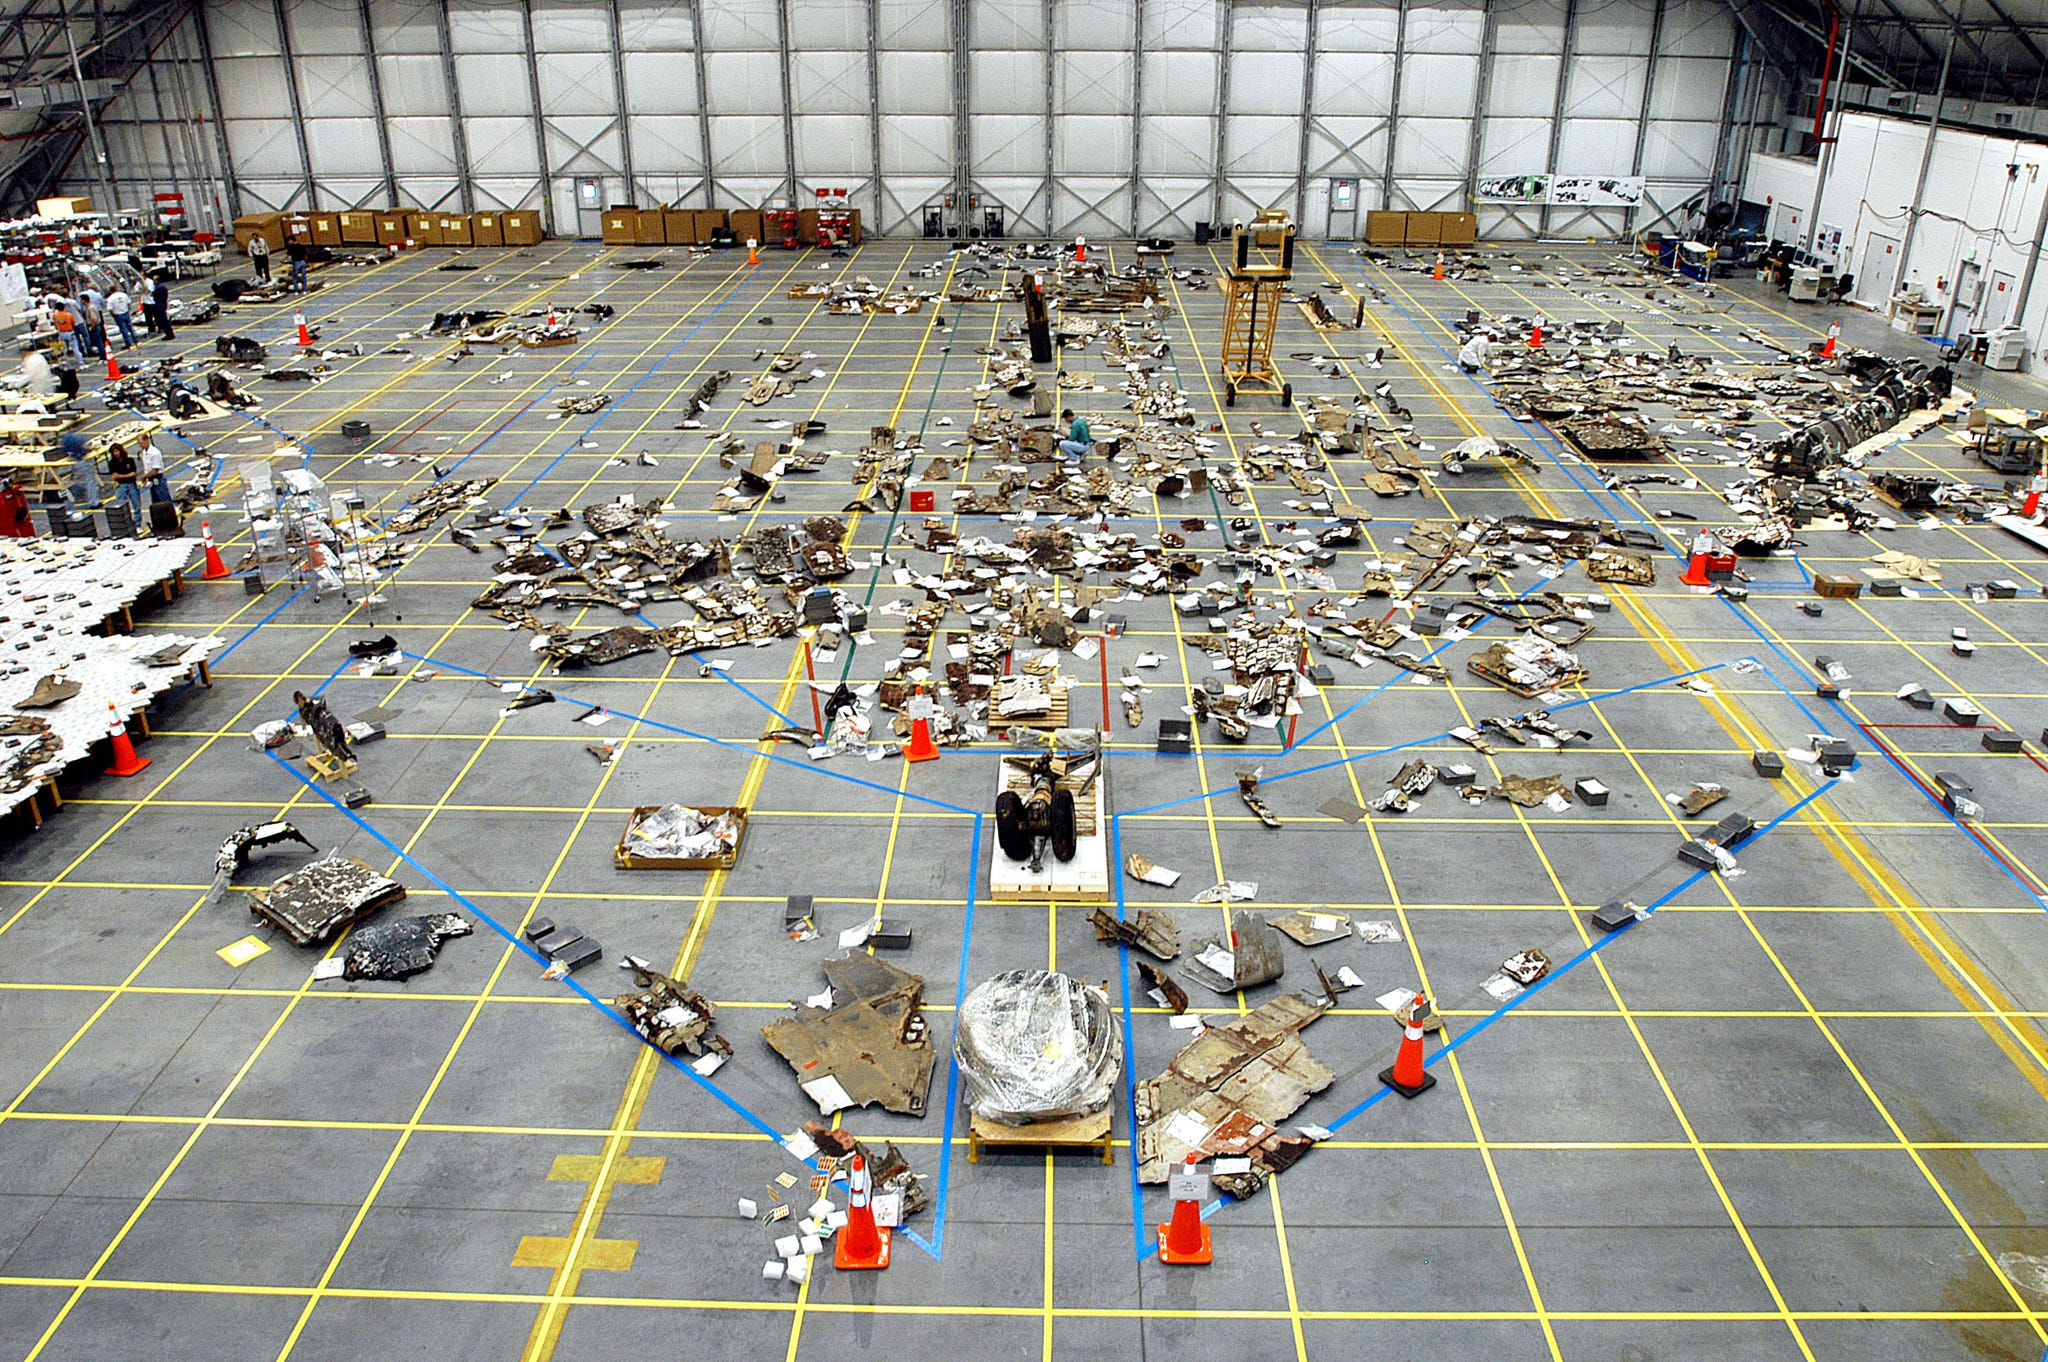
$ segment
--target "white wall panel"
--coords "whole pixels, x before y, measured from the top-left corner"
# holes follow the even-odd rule
[[[884,114],[948,114],[952,108],[951,85],[951,56],[944,52],[893,51],[879,54],[880,106]]]
[[[1218,60],[1215,54],[1203,51],[1149,50],[1145,53],[1143,84],[1145,114],[1179,114],[1209,117],[1213,114],[1217,99]]]
[[[1408,116],[1469,119],[1477,94],[1477,61],[1475,56],[1443,54],[1409,54],[1406,59],[1407,69],[1402,78],[1401,105],[1404,139]]]
[[[792,47],[802,50],[856,52],[866,50],[867,25],[864,5],[849,4],[842,0],[789,0],[790,39]]]
[[[1131,167],[1131,119],[1127,116],[1069,116],[1055,119],[1055,164],[1064,172],[1082,176],[1101,175],[1129,175]]]
[[[456,54],[454,59],[464,114],[471,115],[531,118],[531,103],[527,70],[523,56],[511,54],[472,54]],[[438,68],[430,72],[420,71],[420,80],[431,81],[437,97],[443,77]],[[387,108],[393,108],[387,92]]]
[[[227,120],[252,119],[290,119],[291,108],[281,60],[275,57],[219,58],[216,63],[217,75],[222,89],[224,113]]]
[[[912,50],[947,51],[952,45],[947,19],[948,9],[944,0],[877,0],[878,19],[877,46],[886,53]]]
[[[1280,52],[1300,54],[1306,47],[1306,7],[1281,9],[1253,8],[1237,8],[1232,20],[1232,46],[1237,52]]]
[[[1659,61],[1650,107],[1652,119],[1704,121],[1717,124],[1725,90],[1730,62],[1724,58],[1665,57]]]
[[[918,117],[900,116],[883,119],[881,141],[884,172],[894,173],[928,171],[933,167],[951,164],[952,119],[945,117]]]
[[[1312,177],[1377,174],[1385,165],[1387,136],[1384,118],[1331,116],[1318,118],[1310,135],[1309,168]]]
[[[485,3],[463,3],[451,1],[448,7],[451,47],[454,52],[489,53],[523,52],[524,48],[523,26],[518,5],[504,0],[491,0]]]
[[[1091,49],[1116,52],[1130,52],[1135,40],[1135,14],[1132,0],[1088,0],[1084,3],[1066,0],[1054,6],[1054,36],[1056,45],[1062,49]]]
[[[1414,6],[1409,11],[1405,51],[1409,53],[1470,54],[1479,51],[1483,25],[1483,13],[1476,7],[1459,8]]]
[[[705,59],[709,103],[723,116],[781,114],[781,65],[779,56],[773,52],[737,51],[733,52],[708,52]]]
[[[1650,4],[1626,3],[1580,3],[1575,13],[1576,51],[1589,54],[1641,54],[1647,50],[1654,17],[1654,7]]]
[[[609,57],[599,53],[543,51],[538,55],[537,64],[542,106],[550,119],[577,116],[610,116],[618,109]],[[743,60],[736,55],[725,60]]]
[[[1660,50],[1666,55],[1724,57],[1732,51],[1735,19],[1724,0],[1667,0]]]
[[[1560,59],[1554,52],[1550,54],[1497,54],[1488,93],[1488,119],[1538,117],[1547,121],[1552,113],[1555,101],[1555,87]]]
[[[1229,115],[1232,120],[1241,115],[1299,114],[1303,86],[1301,52],[1234,51],[1230,80],[1231,104]]]
[[[1635,119],[1640,108],[1646,65],[1640,57],[1623,57],[1575,55],[1567,86],[1565,110],[1568,119]],[[1718,116],[1718,100],[1714,112]]]
[[[328,118],[308,121],[305,126],[307,144],[312,161],[324,185],[328,178],[381,174],[381,162],[374,122],[369,119]]]
[[[792,97],[797,111],[804,114],[865,114],[869,105],[867,67],[864,53],[847,51],[795,52],[791,66]],[[686,102],[674,111],[681,112],[694,105]]]
[[[1497,53],[1526,54],[1557,54],[1562,50],[1565,10],[1564,0],[1496,0],[1495,49]]]
[[[1046,103],[1044,87],[1042,56],[1037,52],[972,52],[969,62],[970,106],[976,113],[1022,114],[1043,112]]]
[[[1147,176],[1195,176],[1205,174],[1213,154],[1214,120],[1208,117],[1173,116],[1146,116],[1140,126],[1141,164]]]
[[[1008,175],[1034,175],[1042,177],[1045,159],[1043,115],[977,114],[969,123],[972,156],[977,177]]]
[[[1548,117],[1536,118],[1489,118],[1483,130],[1479,170],[1481,175],[1495,175],[1544,172],[1548,153],[1548,144],[1551,124]]]
[[[1042,0],[976,0],[970,15],[970,38],[973,48],[982,50],[1027,49],[1041,47],[1043,42]]]
[[[784,173],[785,168],[780,117],[729,115],[711,120],[712,163],[721,179]]]
[[[296,146],[288,123],[280,122],[228,120],[224,125],[232,158],[239,171],[251,179],[298,178],[303,174]]]
[[[1293,166],[1298,154],[1299,123],[1297,119],[1255,116],[1233,116],[1225,120],[1225,169],[1233,178],[1243,174],[1255,174],[1276,166]]]
[[[1456,118],[1410,117],[1404,115],[1400,124],[1394,167],[1397,176],[1462,178],[1469,142],[1470,129],[1469,120]]]
[[[298,4],[286,6],[285,11],[294,53],[301,58],[312,56],[360,55],[362,50],[360,23],[357,8],[353,5]]]
[[[822,176],[840,182],[851,176],[864,176],[870,169],[871,156],[868,121],[864,117],[832,116],[799,116],[795,122],[797,166],[800,180]]]
[[[439,57],[415,55],[379,56],[378,63],[381,90],[387,114],[392,117],[403,116],[430,117],[444,115],[447,108],[445,76]],[[522,71],[521,87],[525,85]]]
[[[507,176],[518,174],[536,175],[539,169],[531,117],[465,117],[464,126],[472,168],[482,168],[490,175]]]
[[[1386,115],[1392,101],[1394,64],[1391,52],[1319,51],[1315,83],[1315,106],[1318,115]]]
[[[445,118],[392,118],[389,123],[394,166],[401,175],[430,175],[453,174],[456,168],[451,125]]]
[[[226,2],[208,6],[206,12],[209,40],[216,59],[258,55],[274,55],[281,51],[272,6],[257,0],[224,0]]]
[[[432,8],[418,0],[371,0],[372,27],[376,49],[381,53],[408,54],[437,54],[441,49],[439,34]]]
[[[1558,146],[1558,164],[1551,169],[1560,174],[1594,175],[1630,173],[1636,130],[1634,121],[1614,120],[1570,119],[1564,123]]]
[[[1132,63],[1128,52],[1075,51],[1058,53],[1055,64],[1056,108],[1063,114],[1095,115],[1128,113],[1132,103]]]
[[[1143,46],[1148,52],[1168,49],[1191,50],[1206,53],[1215,51],[1220,42],[1220,0],[1143,0]]]

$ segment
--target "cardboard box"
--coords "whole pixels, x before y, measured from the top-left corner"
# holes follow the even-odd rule
[[[665,211],[660,208],[638,210],[635,244],[644,245],[666,245],[665,224]]]
[[[375,214],[365,212],[346,212],[335,214],[341,241],[346,244],[367,244],[376,242]]]
[[[448,246],[470,246],[474,244],[474,239],[470,217],[466,214],[443,214],[439,220],[441,244]]]
[[[696,241],[707,244],[711,242],[713,230],[729,227],[729,216],[727,210],[693,210],[694,226],[693,230]]]
[[[819,211],[814,208],[798,209],[798,240],[802,245],[814,246],[818,243]]]
[[[701,239],[696,234],[696,214],[691,210],[670,208],[663,210],[665,240],[668,244],[675,245],[701,244]]]
[[[1816,595],[1824,598],[1853,599],[1860,597],[1863,583],[1860,578],[1844,574],[1814,573],[1813,584]]]
[[[233,234],[236,247],[246,254],[249,242],[256,236],[262,236],[274,252],[282,249],[284,242],[284,220],[287,215],[277,212],[246,215],[236,218],[233,223]]]
[[[500,215],[496,213],[480,212],[471,215],[470,220],[473,245],[497,247],[504,245],[504,241]]]
[[[538,244],[543,240],[541,218],[537,212],[523,211],[506,213],[501,216],[500,226],[505,246],[526,246]]]
[[[1477,223],[1476,214],[1467,212],[1445,212],[1438,214],[1441,230],[1440,239],[1442,244],[1463,246],[1477,244]]]
[[[413,211],[405,214],[406,236],[418,246],[437,246],[441,244],[440,216],[432,213]]]
[[[53,197],[36,200],[37,216],[49,218],[65,218],[94,213],[93,201],[88,197]]]
[[[639,855],[628,850],[628,839],[633,829],[648,816],[658,811],[663,806],[635,806],[614,850],[615,865],[620,869],[731,869],[737,862],[738,840],[731,849],[703,857],[667,857]],[[749,811],[745,806],[696,806],[699,813],[712,817],[730,814],[737,830],[737,837],[743,839]]]
[[[1405,243],[1410,246],[1434,247],[1441,243],[1441,220],[1444,215],[1436,212],[1409,212],[1406,216]]]
[[[749,239],[765,244],[763,213],[757,209],[736,209],[729,212],[728,223],[738,245],[744,246]]]
[[[638,221],[638,211],[634,209],[609,209],[602,215],[602,242],[608,245],[637,245]]]
[[[1365,239],[1368,244],[1381,245],[1400,245],[1405,243],[1407,216],[1405,212],[1369,211],[1366,216],[1366,226]]]
[[[378,245],[403,245],[408,236],[407,214],[402,211],[373,213],[374,239]]]
[[[313,244],[332,247],[342,245],[342,239],[337,215],[329,213],[318,213],[311,216],[308,221]]]

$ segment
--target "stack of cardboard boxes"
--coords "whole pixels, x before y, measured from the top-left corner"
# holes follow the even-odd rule
[[[602,215],[602,241],[608,245],[708,245],[716,228],[729,228],[736,243],[742,244],[750,238],[766,243],[762,210],[750,209],[719,210],[687,209],[676,207],[645,209],[613,207]],[[818,210],[806,209],[798,212],[798,239],[804,245],[818,244]],[[860,213],[853,209],[849,245],[860,241]]]
[[[251,214],[234,219],[234,244],[246,254],[250,240],[262,235],[274,253],[283,249],[290,235],[297,234],[309,244],[332,247],[405,245],[526,246],[543,241],[540,215],[533,211],[458,213],[427,212],[403,208],[373,211]]]
[[[1412,212],[1371,211],[1367,214],[1365,239],[1368,244],[1377,245],[1436,248],[1465,246],[1476,244],[1476,215],[1465,212],[1416,211]]]

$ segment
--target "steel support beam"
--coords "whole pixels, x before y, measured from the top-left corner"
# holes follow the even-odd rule
[[[867,28],[866,63],[869,105],[869,136],[875,220],[872,226],[873,233],[880,234],[888,230],[886,198],[887,193],[882,174],[882,129],[879,86],[880,78],[879,43],[879,0],[866,0],[865,11]],[[708,122],[706,126],[708,176]],[[700,111],[705,102],[700,98]]]
[[[948,11],[952,97],[953,151],[952,182],[959,229],[963,238],[968,234],[972,194],[969,72],[970,42],[970,0],[950,0]]]
[[[1057,70],[1056,11],[1055,0],[1042,0],[1043,27],[1045,35],[1044,55],[1045,95],[1044,117],[1045,215],[1047,237],[1051,238],[1057,229],[1056,80]]]
[[[620,147],[620,166],[625,182],[626,202],[637,206],[639,202],[629,115],[630,102],[626,86],[621,19],[618,0],[607,0],[606,11],[610,66],[614,82]],[[782,64],[782,85],[785,102],[785,149],[790,147],[792,136],[787,109],[787,94],[789,86],[789,50],[787,30],[786,0],[778,0]],[[446,0],[437,6],[445,16]]]
[[[1987,0],[1988,7],[1999,22],[2024,48],[2036,62],[2039,69],[2048,70],[2048,53],[2035,43],[2027,28],[2016,22],[1996,0]],[[1958,19],[1962,7],[1958,3]]]
[[[1477,212],[1476,186],[1484,148],[1484,131],[1490,94],[1497,41],[1497,5],[1488,2],[1484,6],[1473,117],[1468,135],[1464,190],[1466,211]],[[1391,139],[1392,126],[1390,121],[1389,134]]]
[[[533,21],[532,0],[520,0],[520,13],[524,47],[523,54],[527,75],[539,180],[539,205],[545,232],[550,236],[558,235],[552,194],[553,180],[545,121],[541,111],[541,93]]]
[[[790,31],[789,0],[776,0],[777,36],[780,61],[779,90],[782,113],[782,136],[786,170],[784,199],[787,206],[795,208],[797,192],[792,63],[793,57]],[[626,106],[621,86],[621,113],[622,137],[626,116]],[[609,0],[612,11],[616,17],[618,0]],[[629,179],[631,162],[629,150],[626,154]]]
[[[1631,175],[1642,175],[1659,63],[1659,53],[1666,14],[1666,0],[1654,0],[1646,58],[1643,89],[1639,107],[1631,164]],[[1631,207],[1625,210],[1624,220],[1629,228],[1633,228],[1638,209]],[[1727,108],[1727,98],[1724,90],[1722,129],[1725,136]]]
[[[1553,112],[1548,139],[1545,167],[1546,173],[1556,175],[1559,158],[1567,97],[1577,32],[1577,0],[1566,0],[1560,48],[1560,64],[1554,93]],[[1546,202],[1539,210],[1538,236],[1549,236],[1552,218],[1551,206]]]
[[[76,85],[79,108],[82,116],[93,161],[94,178],[99,190],[105,197],[104,211],[113,212],[119,207],[119,199],[109,178],[109,166],[99,131],[95,123],[76,44],[72,36],[69,12],[59,7],[64,17],[63,27],[71,71]]]
[[[242,203],[231,149],[226,135],[215,59],[203,7],[198,0],[191,0],[187,10],[197,38],[203,82],[208,96],[210,119],[214,134],[230,219],[242,216]]]
[[[1928,0],[1929,5],[1984,64],[1984,70],[1995,78],[2013,103],[2026,103],[2029,97],[2007,74],[2005,64],[1995,59],[1961,23],[1961,4],[1959,0],[1956,14],[1950,14],[1941,0]],[[1932,50],[1920,36],[1917,29],[1909,28],[1915,39],[1932,54]],[[1880,0],[1887,8],[1897,12],[1891,0]]]
[[[1815,186],[1802,248],[1810,256],[1818,239],[1825,190],[1839,133],[1844,80],[1836,80],[1831,95],[1832,113],[1829,108],[1820,109],[1822,140],[1818,150]],[[1845,66],[1852,50],[1855,22],[1853,11],[1844,17],[1840,32],[1840,57]]]
[[[1405,63],[1405,48],[1410,0],[1399,0],[1396,39],[1394,47],[1387,129],[1387,146],[1381,186],[1381,209],[1391,210],[1399,131],[1400,103]]]
[[[1315,78],[1318,61],[1318,35],[1319,13],[1317,0],[1306,0],[1302,90],[1298,137],[1297,180],[1293,218],[1299,231],[1304,226],[1310,171],[1310,150],[1312,121],[1315,102]]]
[[[1952,26],[1946,39],[1934,105],[1930,113],[1913,198],[1907,212],[1907,220],[1900,247],[1899,266],[1903,272],[1914,239],[1921,212],[1941,115],[1945,99],[1951,60],[1958,32]]]
[[[716,207],[715,165],[708,107],[708,73],[702,0],[687,0],[692,32],[692,53],[696,85],[698,120],[703,160],[703,178],[706,209]],[[872,53],[873,39],[872,17],[875,7],[870,3],[870,45]]]
[[[291,115],[293,134],[304,172],[304,184],[308,209],[317,211],[319,206],[317,190],[305,128],[305,119],[293,52],[288,29],[284,0],[273,0],[272,8],[277,28],[281,59]]]
[[[395,175],[395,169],[370,6],[370,0],[359,0],[358,7],[360,31],[365,57],[367,79],[388,204],[395,207],[399,203]]]
[[[1715,149],[1710,164],[1705,203],[1709,207],[1723,196],[1722,192],[1727,180],[1727,166],[1734,125],[1741,102],[1744,79],[1750,75],[1751,61],[1747,31],[1737,28],[1735,48],[1729,58],[1720,119],[1717,128]],[[1642,154],[1639,146],[1637,161],[1637,173],[1641,173]]]
[[[1134,236],[1144,236],[1144,225],[1140,219],[1140,210],[1144,73],[1145,55],[1144,40],[1145,0],[1133,0],[1134,20],[1134,42],[1132,52],[1132,103],[1129,192],[1131,229]],[[1310,13],[1314,11],[1314,0],[1309,0]]]
[[[475,206],[472,172],[446,3],[442,1],[431,6],[434,12],[440,48],[441,64],[450,118],[453,150],[457,169],[457,188],[463,213],[473,212]]]
[[[1216,114],[1214,121],[1212,207],[1211,224],[1220,233],[1224,226],[1223,195],[1227,183],[1225,168],[1228,149],[1228,119],[1225,112],[1230,106],[1230,88],[1233,51],[1233,0],[1217,0],[1220,10],[1218,68]]]

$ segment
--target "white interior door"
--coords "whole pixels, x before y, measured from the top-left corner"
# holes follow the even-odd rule
[[[1901,238],[1873,231],[1867,234],[1856,272],[1855,297],[1857,301],[1873,308],[1883,309],[1894,290],[1902,262],[1900,256]]]

